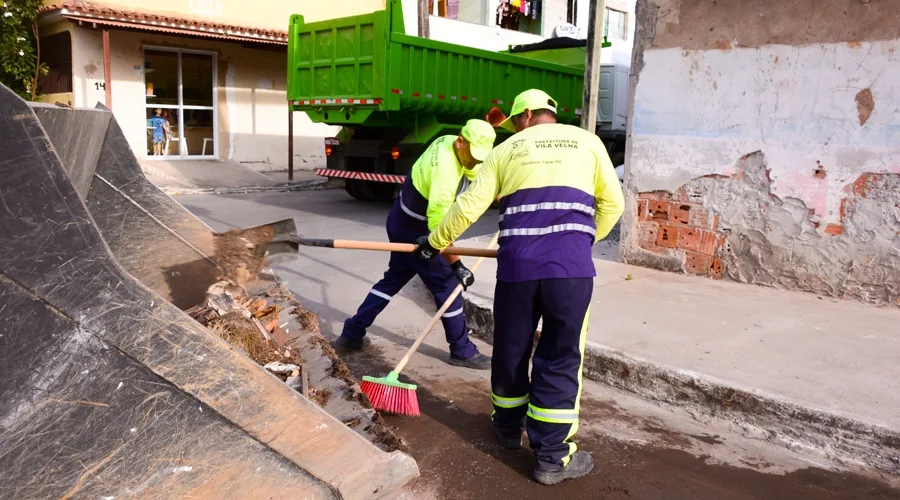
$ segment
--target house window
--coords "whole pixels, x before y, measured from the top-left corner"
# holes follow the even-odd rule
[[[605,8],[604,25],[604,35],[610,39],[625,41],[627,40],[627,13],[609,8]]]
[[[145,95],[148,156],[159,158],[212,158],[216,157],[217,138],[216,95],[216,62],[214,53],[189,50],[147,47],[144,52]]]
[[[505,29],[535,34],[540,34],[542,31],[542,4],[541,0],[500,0],[496,12],[496,25]]]
[[[566,22],[572,25],[577,26],[577,0],[567,0],[567,7]]]
[[[71,36],[70,32],[67,31],[40,38],[40,61],[48,66],[48,73],[40,78],[39,85],[40,91],[45,94],[68,93],[73,91],[72,76],[72,63]]]

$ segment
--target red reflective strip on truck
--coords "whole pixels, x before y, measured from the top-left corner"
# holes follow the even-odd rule
[[[493,105],[494,104],[504,104],[504,101],[502,100],[496,100],[496,99],[491,101]]]
[[[462,100],[467,100],[467,96],[464,95],[462,96],[461,97]]]
[[[420,93],[419,92],[415,92],[411,95],[413,95],[413,97],[418,98],[420,97]]]
[[[405,176],[385,174],[358,172],[347,171],[331,169],[315,169],[315,173],[320,176],[339,178],[364,180],[377,182],[394,183],[401,184],[405,181]]]
[[[445,98],[445,96],[443,95],[438,95],[438,99],[440,100],[444,100]]]
[[[306,105],[329,104],[363,104],[374,105],[381,104],[382,100],[380,99],[355,99],[349,98],[347,99],[326,99],[293,101],[292,104],[297,105]]]
[[[399,89],[391,89],[391,93],[396,94],[403,94],[403,91]]]

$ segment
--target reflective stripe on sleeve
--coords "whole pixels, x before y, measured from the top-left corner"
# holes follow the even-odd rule
[[[400,203],[401,209],[408,215],[414,218],[419,220],[426,221],[427,217],[423,215],[418,214],[414,212],[405,205],[401,198]]]
[[[519,213],[535,212],[541,210],[573,210],[585,213],[593,217],[595,214],[595,208],[581,203],[563,202],[544,202],[542,203],[518,205],[509,207],[500,215],[499,220],[502,221],[507,216]]]
[[[370,294],[371,294],[384,299],[391,302],[392,296],[389,295],[374,289],[370,289]]]
[[[578,410],[545,409],[536,407],[529,403],[528,407],[527,416],[539,421],[551,423],[566,424],[577,424],[579,419],[579,414]]]
[[[529,402],[529,395],[525,395],[520,397],[515,397],[511,398],[507,397],[502,397],[498,396],[492,392],[491,394],[492,398],[493,404],[501,408],[514,408],[522,406]]]
[[[581,224],[568,223],[541,228],[521,228],[505,229],[500,231],[500,237],[519,236],[537,236],[566,231],[575,231],[584,232],[594,236],[596,235],[596,230],[589,226]]]

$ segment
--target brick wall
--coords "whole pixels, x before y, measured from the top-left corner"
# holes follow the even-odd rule
[[[663,191],[655,191],[640,193],[638,203],[638,245],[643,249],[660,254],[675,250],[683,252],[684,261],[683,268],[686,273],[720,278],[723,272],[721,253],[725,237],[718,233],[719,217],[710,213],[700,205],[690,201],[683,187],[674,193]]]

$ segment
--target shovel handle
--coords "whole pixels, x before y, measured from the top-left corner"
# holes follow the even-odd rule
[[[463,288],[462,284],[459,284],[435,314],[416,340],[397,365],[393,371],[398,374],[405,366],[413,354],[418,348],[458,295],[462,292]],[[482,256],[474,263],[470,269],[473,273],[479,267],[486,257]],[[490,249],[497,241],[499,236],[499,232],[494,235],[490,242],[484,250]]]
[[[416,247],[416,244],[349,240],[325,239],[315,239],[300,238],[293,240],[297,243],[306,246],[330,248],[387,251],[405,253],[412,253]],[[477,248],[449,246],[442,250],[441,254],[448,255],[467,256],[489,258],[496,258],[497,250],[488,248]]]

